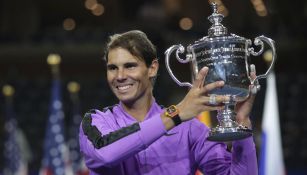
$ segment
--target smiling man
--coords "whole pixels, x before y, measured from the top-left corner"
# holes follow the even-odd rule
[[[143,174],[152,175],[185,175],[194,174],[198,168],[207,175],[222,175],[227,174],[240,175],[257,175],[257,167],[255,146],[252,137],[233,142],[233,148],[231,152],[227,151],[224,143],[211,142],[207,140],[209,128],[193,118],[203,111],[209,111],[222,109],[221,103],[230,99],[224,96],[215,96],[216,105],[212,106],[207,92],[225,85],[222,81],[204,85],[204,80],[208,71],[207,66],[200,70],[190,90],[180,103],[164,108],[157,104],[153,96],[153,87],[157,74],[159,66],[154,46],[142,31],[130,31],[125,33],[112,35],[106,49],[107,79],[112,91],[119,100],[119,103],[111,107],[107,107],[102,110],[92,110],[85,114],[80,129],[80,147],[85,159],[86,164],[92,175],[139,175]],[[252,108],[254,97],[252,94],[249,99],[237,106],[238,122],[242,123],[251,128],[251,123],[249,119],[249,114]]]
[[[158,60],[153,60],[151,64],[147,67],[146,63],[140,58],[131,54],[128,50],[120,47],[118,47],[109,51],[108,55],[107,70],[107,76],[108,82],[112,90],[116,96],[122,103],[127,105],[131,107],[136,106],[150,107],[152,100],[147,100],[153,98],[152,95],[153,86],[151,80],[153,78],[157,75],[158,67]],[[146,114],[149,109],[144,109],[144,113],[143,116],[138,116],[140,122],[144,118],[144,114]],[[126,105],[124,106],[128,112],[130,108],[126,108]]]

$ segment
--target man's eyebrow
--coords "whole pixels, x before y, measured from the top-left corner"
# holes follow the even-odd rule
[[[138,63],[136,62],[128,62],[124,64],[125,66],[128,65],[138,65]]]
[[[114,64],[107,64],[107,68],[113,68],[118,67]]]

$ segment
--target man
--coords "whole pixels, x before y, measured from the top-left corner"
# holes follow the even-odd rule
[[[153,86],[159,66],[155,48],[142,31],[130,31],[125,33],[112,36],[106,50],[107,74],[107,79],[112,91],[119,100],[119,104],[106,108],[102,111],[92,110],[84,116],[80,130],[80,147],[88,167],[93,175],[137,175],[141,174],[156,175],[183,175],[194,174],[198,168],[207,175],[213,174],[218,175],[230,174],[257,175],[256,151],[252,137],[233,142],[233,148],[232,152],[227,151],[225,143],[212,142],[207,140],[209,129],[195,118],[201,111],[209,111],[223,109],[221,103],[230,99],[224,96],[216,96],[215,100],[218,105],[211,106],[208,91],[224,86],[224,81],[208,84],[204,84],[204,80],[208,71],[207,67],[201,69],[193,84],[193,86],[181,102],[164,109],[157,104],[153,96]],[[252,96],[245,102],[238,105],[237,114],[238,121],[251,129],[251,123],[248,116],[252,107],[254,96]]]

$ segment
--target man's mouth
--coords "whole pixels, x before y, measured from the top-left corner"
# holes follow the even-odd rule
[[[128,89],[133,86],[132,85],[131,83],[130,85],[116,86],[117,89],[123,91]]]

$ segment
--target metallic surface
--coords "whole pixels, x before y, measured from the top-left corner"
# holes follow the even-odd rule
[[[258,80],[262,78],[266,78],[268,74],[272,69],[275,62],[276,56],[275,44],[273,40],[264,36],[257,36],[254,41],[255,46],[260,46],[260,49],[257,53],[252,46],[251,48],[252,43],[250,39],[238,36],[234,34],[228,34],[227,29],[220,22],[222,21],[223,15],[217,13],[216,4],[212,3],[213,13],[208,19],[213,23],[208,31],[208,35],[195,42],[187,47],[187,53],[185,59],[180,58],[179,54],[183,54],[185,52],[185,48],[180,44],[171,46],[165,53],[165,58],[166,67],[172,79],[180,86],[185,86],[192,87],[192,84],[188,82],[182,82],[175,77],[170,67],[169,61],[171,53],[176,50],[176,58],[181,63],[186,63],[191,62],[192,72],[192,77],[196,77],[199,71],[202,67],[206,66],[210,69],[205,80],[205,84],[223,80],[226,84],[221,88],[212,90],[209,94],[222,95],[229,96],[231,100],[225,104],[225,109],[218,112],[219,125],[211,130],[210,140],[221,141],[225,141],[241,139],[251,135],[251,131],[240,125],[235,122],[234,114],[228,106],[235,105],[236,102],[242,102],[248,98],[254,86],[258,86]],[[267,43],[272,50],[272,61],[267,71],[263,74],[259,75],[253,80],[250,76],[250,55],[258,56],[264,52],[264,45],[263,41]]]

